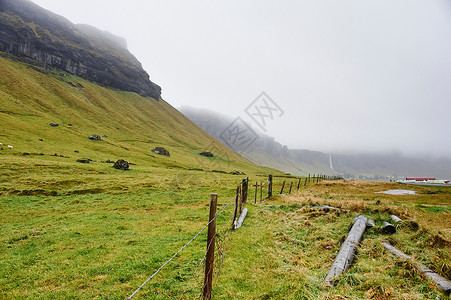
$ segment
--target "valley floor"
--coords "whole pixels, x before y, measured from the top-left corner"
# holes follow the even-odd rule
[[[245,177],[219,173],[166,170],[158,181],[141,188],[136,187],[129,190],[114,189],[110,192],[63,193],[30,196],[7,194],[6,187],[0,199],[0,226],[2,233],[0,247],[0,299],[125,299],[207,223],[209,194],[215,192],[219,194],[219,210],[224,209],[217,219],[216,267],[214,276],[213,299],[445,299],[445,295],[438,290],[415,269],[412,264],[400,261],[385,251],[380,242],[386,241],[425,264],[444,277],[451,278],[451,189],[431,187],[402,187],[417,191],[417,195],[385,195],[376,192],[400,188],[400,184],[356,181],[325,181],[300,187],[299,191],[254,205],[254,188],[249,186],[248,215],[243,226],[234,232],[229,230],[234,208],[233,203],[236,185]],[[200,296],[203,283],[203,261],[206,245],[206,232],[205,231],[138,292],[135,299],[192,299]],[[324,279],[352,224],[353,219],[362,214],[376,221],[376,227],[366,231],[353,264],[332,289],[325,286]],[[392,235],[382,234],[379,229],[383,221],[390,221],[390,214],[396,214],[405,221],[397,225],[397,232]],[[341,211],[318,211],[315,206],[325,204],[341,208]],[[291,181],[295,179],[275,177],[274,191],[279,191],[283,180]],[[267,178],[251,174],[250,182],[263,181]]]

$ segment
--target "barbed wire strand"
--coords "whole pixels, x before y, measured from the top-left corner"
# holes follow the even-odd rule
[[[209,224],[215,220],[225,209],[226,208],[235,200],[236,195],[235,195],[230,202],[223,207],[203,228],[189,241],[179,250],[168,260],[162,265],[158,268],[156,272],[153,274],[130,295],[126,300],[129,300],[136,295],[137,292],[149,281],[156,275],[169,263],[181,252],[193,241],[207,228]]]
[[[195,276],[197,272],[198,271],[200,266],[205,260],[208,252],[213,241],[213,239],[211,239],[207,247],[207,250],[199,263],[196,267],[194,272],[190,279],[187,282],[187,284],[183,292],[182,293],[181,297],[178,299],[180,300],[182,299],[188,288],[188,286],[190,282]]]
[[[220,247],[219,246],[219,241],[221,241],[224,245],[225,241],[225,238],[233,231],[229,228],[228,228],[223,231],[225,233],[218,233],[218,231],[215,235],[216,247],[217,247],[219,252],[220,252],[220,258],[224,257],[225,255],[224,251],[221,251]],[[183,296],[186,292],[189,284],[196,274],[201,264],[205,261],[207,253],[211,245],[211,240],[209,244],[207,247],[207,249],[202,259],[197,266],[191,278],[187,281],[187,286],[182,294],[182,297],[180,297],[181,300]],[[233,219],[233,215],[227,222],[227,224]],[[218,261],[217,257],[215,260]]]

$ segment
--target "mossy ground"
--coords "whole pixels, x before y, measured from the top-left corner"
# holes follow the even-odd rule
[[[252,204],[254,189],[250,189],[247,218],[243,227],[233,232],[229,231],[234,206],[228,206],[218,218],[218,244],[216,250],[217,265],[212,296],[217,299],[433,299],[445,297],[409,263],[399,261],[383,249],[381,242],[386,241],[425,264],[443,276],[450,278],[449,211],[431,211],[418,209],[418,205],[440,205],[449,208],[449,190],[439,189],[440,193],[428,194],[429,188],[413,188],[421,193],[416,196],[392,196],[373,193],[390,188],[399,188],[398,184],[359,182],[324,182],[308,185],[290,195],[278,197],[257,205]],[[204,186],[188,186],[178,189],[160,186],[121,192],[55,196],[2,196],[1,228],[3,233],[1,247],[1,298],[26,299],[79,298],[124,299],[207,223],[209,192],[219,192],[219,204],[229,204],[234,195],[234,185],[242,179],[235,176],[220,174],[215,180],[197,175],[196,181],[204,182]],[[200,295],[203,279],[203,258],[206,246],[206,233],[204,232],[140,291],[137,298],[152,299],[191,299]],[[325,286],[324,278],[352,223],[354,217],[363,214],[375,220],[377,227],[389,219],[392,212],[406,220],[393,235],[384,235],[377,228],[369,229],[365,234],[353,265],[332,289]],[[348,210],[340,212],[321,212],[314,209],[316,204],[328,204]],[[275,180],[276,187],[280,188],[281,182]],[[256,181],[262,177],[250,177]]]

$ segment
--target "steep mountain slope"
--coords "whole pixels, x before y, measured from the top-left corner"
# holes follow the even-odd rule
[[[174,168],[179,170],[200,169],[208,172],[215,170],[226,172],[237,170],[248,172],[278,172],[259,167],[231,151],[202,130],[183,115],[164,101],[150,101],[135,93],[117,91],[98,86],[83,79],[60,71],[52,73],[42,69],[19,62],[0,57],[0,141],[3,145],[0,154],[0,175],[3,179],[0,189],[6,193],[27,188],[27,185],[46,189],[45,183],[61,175],[60,171],[68,176],[72,174],[85,183],[92,182],[97,174],[109,174],[114,177],[117,184],[133,174],[138,178],[130,178],[130,184],[134,184],[151,172],[164,172],[160,169]],[[126,175],[114,172],[110,165],[101,162],[110,159],[114,161],[121,158],[133,163],[132,169],[144,173],[140,175],[132,172]],[[156,154],[151,151],[156,146],[162,146],[170,152],[170,157]],[[201,156],[197,153],[211,150],[216,157],[210,158]],[[86,165],[75,161],[82,158],[88,158],[97,161]],[[94,141],[87,138],[93,134],[104,136],[101,141]],[[55,127],[50,126],[51,121],[60,125]],[[46,174],[48,170],[55,170],[56,173]],[[30,179],[23,179],[30,172]],[[7,145],[12,145],[14,149],[7,149]],[[54,189],[63,188],[55,184]]]
[[[444,178],[451,178],[451,160],[445,158],[421,157],[407,157],[400,154],[331,154],[308,150],[292,149],[280,144],[272,137],[259,133],[259,137],[242,153],[244,157],[257,164],[274,168],[296,175],[305,175],[309,173],[335,174],[339,173],[348,178],[371,178],[399,176],[426,176]],[[208,110],[192,108],[184,106],[179,110],[214,137],[221,141],[221,134],[234,119]]]
[[[157,100],[160,98],[161,88],[149,80],[149,76],[140,63],[127,49],[125,40],[121,38],[87,25],[75,25],[66,19],[42,8],[27,0],[0,0],[0,50],[14,55],[19,59],[49,69],[62,70],[108,87],[112,87],[121,90],[132,91],[146,97],[151,97]]]

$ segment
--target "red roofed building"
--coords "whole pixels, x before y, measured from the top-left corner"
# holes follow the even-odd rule
[[[436,178],[428,177],[406,177],[406,180],[417,181],[421,181],[436,180]]]

